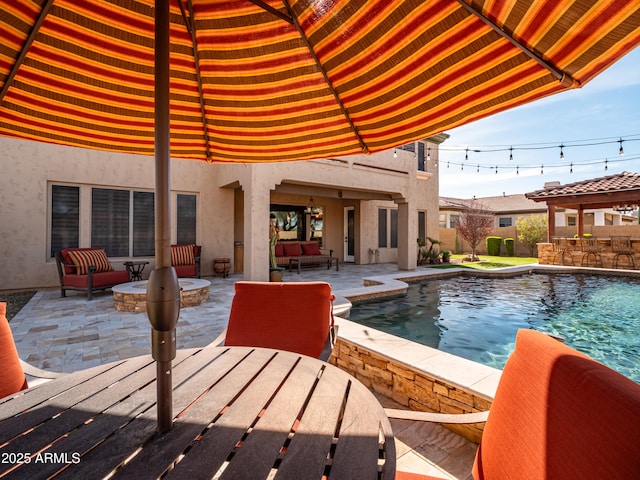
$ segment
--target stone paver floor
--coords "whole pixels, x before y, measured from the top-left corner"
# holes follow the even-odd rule
[[[114,310],[112,291],[96,293],[93,300],[88,301],[82,293],[68,292],[66,298],[60,298],[60,289],[39,290],[23,309],[11,320],[10,324],[21,358],[36,367],[58,372],[70,372],[121,359],[150,353],[150,327],[146,313],[127,313]],[[392,420],[396,442],[398,469],[436,476],[445,479],[469,480],[476,445],[437,425],[408,421]],[[228,277],[206,277],[211,283],[209,300],[199,306],[181,309],[177,331],[177,348],[201,347],[208,344],[220,334],[226,325],[233,292],[233,282],[243,279],[240,274],[233,274]],[[305,269],[301,274],[285,271],[284,281],[326,281],[332,284],[333,291],[339,295],[340,291],[362,287],[362,277],[397,273],[397,267],[393,264],[341,265],[340,270],[319,268]],[[391,401],[379,396],[381,403],[390,406]]]

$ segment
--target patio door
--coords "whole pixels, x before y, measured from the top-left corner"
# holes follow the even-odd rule
[[[355,262],[355,207],[351,206],[347,207],[344,207],[344,257],[344,262]]]

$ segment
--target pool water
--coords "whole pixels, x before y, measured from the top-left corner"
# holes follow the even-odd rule
[[[515,346],[515,336],[518,329],[525,328],[552,333],[565,338],[568,345],[592,357],[640,383],[640,279],[566,274],[532,274],[518,277],[496,278],[462,276],[428,281],[410,285],[406,296],[354,305],[349,316],[352,321],[493,367],[501,369]]]

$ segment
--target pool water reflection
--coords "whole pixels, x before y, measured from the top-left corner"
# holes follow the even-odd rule
[[[551,274],[533,274],[517,277],[496,278],[463,276],[427,281],[410,285],[406,296],[356,305],[352,308],[349,320],[493,367],[502,368],[508,356],[514,348],[516,331],[520,328],[529,328],[562,336],[568,344],[640,383],[640,279],[589,275]]]

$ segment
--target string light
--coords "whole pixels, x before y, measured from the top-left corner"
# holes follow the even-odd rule
[[[570,172],[568,173],[572,174],[573,172],[573,165],[571,162],[570,167]]]
[[[477,168],[477,173],[481,172],[480,171],[480,167],[478,163]]]
[[[498,167],[496,164],[495,170],[495,174],[498,174]]]
[[[427,148],[427,161],[430,161],[431,159],[431,149],[429,145]]]
[[[562,143],[560,146],[560,158],[561,160],[564,159],[564,155],[563,150],[564,146]]]
[[[605,159],[605,172],[609,171],[608,170],[608,159]]]
[[[519,166],[517,166],[516,169],[516,175],[519,175]]]
[[[509,160],[510,162],[513,161],[513,147],[510,147],[510,151]]]
[[[465,151],[465,161],[468,161],[468,147]]]
[[[541,172],[540,170],[541,175],[544,175],[544,167],[545,166],[541,165]]]
[[[394,152],[393,154],[394,158],[397,158],[397,149],[394,148]]]
[[[619,152],[619,156],[623,156],[624,154],[624,150],[622,144],[623,141],[621,137],[619,140],[620,145]]]

